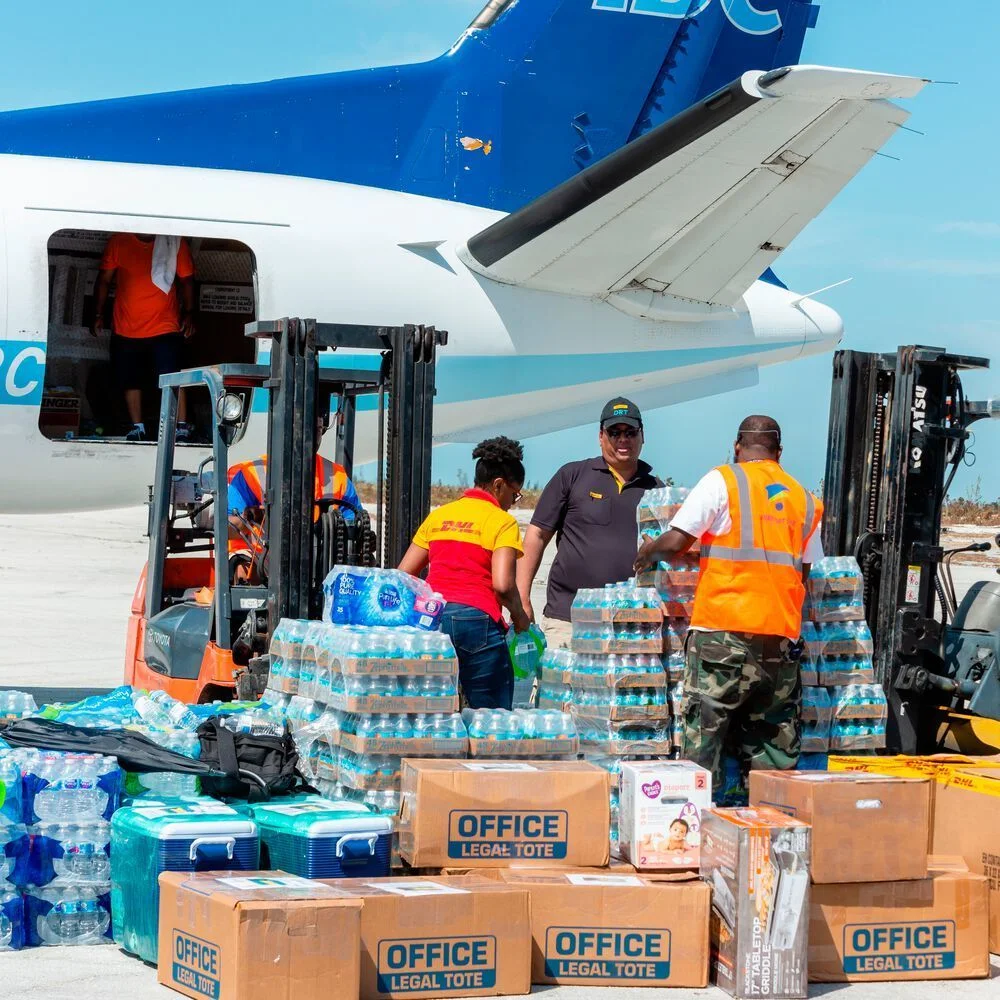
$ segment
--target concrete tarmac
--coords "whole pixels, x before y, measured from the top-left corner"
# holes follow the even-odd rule
[[[146,557],[145,508],[125,508],[111,511],[52,515],[0,516],[0,606],[3,616],[0,646],[0,688],[37,689],[38,700],[70,699],[122,683],[126,623],[134,590]],[[0,953],[0,997],[16,1000],[163,1000],[180,995],[156,983],[154,969],[112,946],[32,949],[14,953]],[[1000,995],[1000,958],[994,957],[990,980],[933,983],[925,982],[812,986],[810,997],[828,996],[849,989],[849,1000],[996,1000]],[[686,1000],[697,997],[723,997],[717,990],[568,987],[537,987],[535,992],[555,1000]],[[996,570],[991,566],[956,566],[956,587],[962,594],[974,580],[992,578]],[[555,548],[551,545],[532,597],[538,612],[544,604],[544,579]],[[531,512],[517,512],[522,523],[527,523]]]
[[[180,996],[176,991],[157,984],[153,968],[109,945],[74,948],[39,948],[0,955],[0,974],[4,978],[0,995],[15,1000],[111,1000],[116,997],[131,1000],[166,1000]],[[813,985],[808,992],[810,997],[841,996],[847,1000],[993,1000],[1000,995],[1000,958],[994,957],[990,980]],[[725,995],[718,989],[669,989],[538,986],[532,992],[549,1000],[693,1000],[697,998],[723,999]]]

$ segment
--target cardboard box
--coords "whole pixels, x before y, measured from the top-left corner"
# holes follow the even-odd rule
[[[640,870],[697,869],[699,864],[701,819],[702,812],[712,807],[711,772],[689,761],[639,761],[622,763],[620,778],[619,849],[623,858]]]
[[[926,879],[889,882],[813,885],[809,929],[809,977],[811,982],[862,982],[908,980],[964,979],[986,977],[990,971],[988,928],[989,888],[986,878],[933,860]]]
[[[531,935],[528,894],[525,890],[477,877],[437,877],[426,878],[348,879],[325,881],[324,885],[364,901],[361,919],[361,1000],[391,1000],[395,998],[412,998],[517,995],[530,993]],[[341,997],[334,991],[329,991],[326,999]]]
[[[810,831],[808,825],[773,808],[709,809],[702,817],[701,874],[712,887],[711,944],[711,981],[735,998],[801,998],[807,996],[807,940],[810,884],[808,871]]]
[[[830,770],[860,769],[895,774],[927,775],[931,780],[931,811],[930,850],[936,854],[953,854],[962,856],[972,872],[987,877],[990,887],[990,946],[993,953],[1000,953],[1000,760],[993,758],[977,758],[958,755],[940,755],[932,757],[914,757],[856,758],[830,756]]]
[[[610,775],[599,767],[585,762],[540,761],[402,760],[402,797],[399,821],[399,855],[413,867],[502,867],[513,861],[533,861],[544,867],[552,864],[602,866],[609,860]]]
[[[361,902],[314,881],[277,872],[223,872],[195,873],[167,872],[160,875],[159,946],[158,982],[197,1000],[275,1000],[293,997],[297,1000],[327,1000],[332,996],[351,998],[359,995]]]
[[[929,823],[929,783],[926,778],[851,773],[752,771],[750,775],[750,805],[771,806],[812,825],[812,856],[810,871],[814,883],[874,882],[924,878],[927,873],[926,834]]]
[[[554,871],[502,870],[499,877],[508,885],[529,889],[533,946],[532,955],[532,982],[536,984],[559,984],[638,987],[705,987],[708,976],[710,891],[708,885],[693,876],[671,884],[657,883],[634,874],[572,873]]]

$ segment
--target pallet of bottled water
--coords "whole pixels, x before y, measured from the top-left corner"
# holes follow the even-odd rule
[[[501,709],[467,709],[462,713],[469,731],[469,756],[475,758],[575,759],[579,748],[579,741],[575,723],[571,715],[562,711],[537,709],[508,711]]]
[[[587,760],[593,754],[610,757],[653,757],[670,755],[673,750],[672,720],[668,719],[651,719],[621,722],[574,713],[574,719],[579,734],[581,750]]]
[[[582,589],[577,592],[571,607],[571,621],[574,625],[596,623],[619,623],[623,624],[644,623],[662,624],[662,614],[659,597],[651,588],[637,586],[633,580],[621,583],[610,584],[602,588]]]
[[[98,755],[19,749],[0,753],[0,783],[4,788],[0,807],[0,948],[111,943],[110,831],[109,821],[120,800],[123,777],[115,759]]]
[[[573,621],[570,647],[573,652],[583,654],[659,654],[663,648],[662,615],[658,613],[659,617],[655,620],[637,621]]]
[[[887,699],[881,684],[867,684],[852,684],[835,687],[830,691],[833,708],[833,718],[830,737],[831,751],[885,748],[888,711]]]
[[[25,692],[14,690],[0,690],[0,724],[30,717],[37,713],[37,706],[32,695]]]
[[[670,525],[690,491],[685,487],[668,486],[645,491],[636,509],[636,518],[641,542],[644,538],[656,538],[668,530]]]
[[[853,557],[832,556],[823,558],[812,565],[807,583],[807,597],[804,607],[804,616],[815,622],[831,622],[860,621],[864,619],[864,582],[859,565]]]
[[[673,556],[670,560],[661,561],[655,567],[638,573],[635,578],[637,585],[654,589],[661,601],[664,614],[670,618],[689,620],[693,607],[694,597],[700,578],[700,561],[697,554],[689,552]]]

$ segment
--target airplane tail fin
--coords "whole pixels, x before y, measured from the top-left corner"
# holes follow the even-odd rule
[[[511,211],[669,119],[750,69],[766,70],[798,62],[806,30],[815,25],[819,7],[807,0],[491,0],[441,62],[448,76],[438,98],[449,101],[457,135],[443,138],[454,167],[444,171],[454,179],[459,199]]]
[[[517,209],[751,69],[764,71],[798,62],[806,30],[815,24],[818,8],[809,0],[491,0],[448,52],[429,62],[0,113],[0,152],[289,174],[388,188],[507,211]]]

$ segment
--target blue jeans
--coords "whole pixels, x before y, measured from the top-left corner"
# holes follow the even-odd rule
[[[501,708],[510,710],[513,704],[514,676],[504,632],[498,623],[480,609],[456,603],[448,603],[443,611],[441,629],[450,636],[455,647],[459,666],[459,680],[469,708]]]

